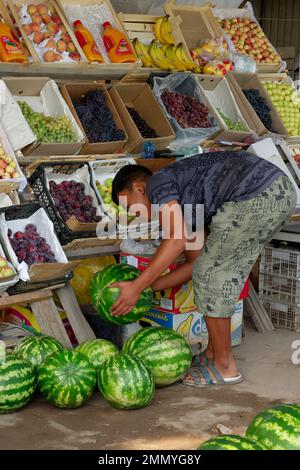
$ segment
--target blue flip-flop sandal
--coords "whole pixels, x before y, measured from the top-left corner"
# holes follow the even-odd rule
[[[197,366],[197,367],[206,365],[209,360],[206,355],[204,350],[204,352],[202,352],[193,357],[192,364],[192,366]]]
[[[182,384],[198,387],[207,387],[217,385],[234,385],[240,383],[244,380],[243,376],[240,374],[234,377],[230,378],[223,378],[220,373],[217,369],[211,362],[207,360],[206,364],[199,367],[192,367],[189,372],[182,380]]]

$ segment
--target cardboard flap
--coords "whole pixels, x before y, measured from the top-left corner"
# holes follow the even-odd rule
[[[79,261],[74,261],[66,263],[55,263],[35,264],[30,267],[29,272],[31,282],[43,282],[48,280],[61,279],[70,272],[74,270],[76,266],[81,262]]]

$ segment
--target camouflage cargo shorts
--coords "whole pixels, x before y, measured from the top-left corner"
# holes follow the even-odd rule
[[[209,317],[224,318],[233,316],[235,305],[252,268],[265,245],[271,241],[275,233],[281,230],[290,216],[294,213],[297,197],[294,186],[288,177],[284,175],[276,179],[271,186],[260,195],[248,201],[224,203],[212,220],[210,227],[210,233],[202,252],[196,260],[193,267],[193,283],[195,294],[195,302],[200,312]]]

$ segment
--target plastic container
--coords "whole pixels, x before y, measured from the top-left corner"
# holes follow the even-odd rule
[[[133,50],[125,35],[121,32],[113,27],[108,21],[103,24],[103,42],[108,54],[109,58],[112,63],[132,63],[136,62],[136,58]]]
[[[0,24],[0,58],[1,62],[17,62],[22,63],[27,62],[27,58],[23,49],[18,40],[9,26],[2,22]]]
[[[93,62],[104,63],[104,60],[98,48],[92,35],[88,29],[84,26],[80,20],[77,20],[73,23],[75,35],[80,45],[83,50],[85,55],[89,62]]]

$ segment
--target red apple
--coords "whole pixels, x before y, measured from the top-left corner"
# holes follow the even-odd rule
[[[57,24],[53,22],[51,22],[47,24],[47,30],[52,33],[55,34],[57,34],[59,32],[59,28]]]

